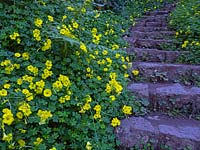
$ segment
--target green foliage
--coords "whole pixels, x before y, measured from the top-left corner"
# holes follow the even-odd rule
[[[144,13],[149,11],[151,10],[155,10],[165,5],[165,4],[174,2],[174,0],[141,0],[143,1],[139,0],[128,0],[128,1],[125,6],[127,6],[122,10],[126,10],[121,12],[123,15],[124,16],[130,16],[130,19],[134,20],[136,18],[140,17],[145,14]]]
[[[21,1],[14,4],[1,4],[1,34],[0,39],[1,55],[0,59],[1,67],[0,76],[1,80],[0,84],[1,116],[1,134],[0,149],[50,149],[92,149],[115,149],[115,138],[112,128],[120,124],[111,122],[113,118],[122,118],[126,112],[123,113],[122,109],[124,105],[129,106],[129,114],[140,112],[140,109],[134,110],[137,105],[128,93],[125,87],[128,82],[126,68],[128,58],[125,53],[121,50],[126,44],[123,40],[119,38],[127,27],[126,20],[109,11],[103,12],[93,11],[91,5],[90,1],[73,3],[61,1]]]
[[[180,61],[191,63],[199,64],[200,62],[200,43],[199,39],[200,35],[200,12],[200,4],[198,0],[183,0],[185,1],[180,1],[177,5],[177,7],[170,17],[170,25],[177,31],[176,34],[176,38],[178,41],[177,47],[178,45],[179,49],[181,49],[185,51],[189,51],[190,53],[187,55],[183,55]]]
[[[84,1],[78,0],[74,1],[42,0],[26,0],[22,1],[9,1],[9,3],[0,3],[0,16],[1,20],[0,25],[1,32],[0,39],[0,105],[0,117],[1,132],[0,149],[27,149],[44,150],[48,149],[52,150],[73,149],[95,149],[110,150],[116,148],[117,144],[113,131],[114,127],[121,125],[119,120],[130,114],[136,114],[145,111],[144,107],[145,103],[135,101],[126,88],[128,80],[127,65],[128,67],[129,58],[123,50],[128,45],[120,38],[124,34],[129,25],[131,20],[109,11],[98,11],[92,9],[93,3],[89,0]],[[125,14],[129,15],[133,12]]]

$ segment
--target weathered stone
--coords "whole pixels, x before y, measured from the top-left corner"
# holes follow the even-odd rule
[[[145,32],[137,31],[138,30],[134,31],[131,33],[132,38],[135,37],[133,38],[146,39],[144,38],[149,39],[162,39],[167,36],[171,36],[175,34],[173,31],[161,31],[149,32]]]
[[[133,83],[128,86],[128,89],[136,95],[141,98],[145,98],[149,100],[150,105],[149,107],[153,110],[165,111],[169,110],[178,109],[182,111],[188,111],[188,114],[195,113],[199,113],[200,111],[200,89],[199,87],[191,86],[184,86],[180,84],[176,83],[176,84],[169,83],[163,84],[165,83],[154,83],[156,84],[150,83]]]
[[[127,49],[127,52],[132,55],[135,55],[135,57],[134,61],[140,61],[157,62],[164,62],[173,63],[177,61],[180,55],[181,55],[185,52],[173,51],[167,51],[154,49],[140,48],[133,48],[131,49]]]
[[[200,66],[198,65],[193,65],[175,64],[168,64],[153,62],[134,62],[132,66],[133,66],[132,69],[136,69],[140,71],[140,75],[146,79],[147,81],[158,82],[181,82],[186,84],[189,85],[197,84],[199,80],[200,72]]]
[[[152,48],[158,49],[162,49],[162,45],[165,44],[170,44],[174,42],[172,40],[156,39],[139,39],[135,38],[133,43],[129,43],[131,44],[136,48],[150,48],[154,49]]]
[[[169,15],[170,11],[168,10],[157,10],[155,11],[147,12],[146,15],[154,16],[157,15]]]
[[[169,28],[165,26],[166,27],[133,27],[133,30],[135,30],[143,32],[148,32],[161,31],[169,31]]]
[[[133,92],[137,95],[144,98],[149,98],[149,85],[147,84],[139,83],[135,83],[133,84],[129,84],[128,89]]]
[[[148,142],[151,142],[154,147],[155,150],[157,150],[161,149],[161,145],[167,145],[173,150],[183,150],[189,147],[193,150],[199,150],[200,146],[200,122],[190,119],[184,119],[180,118],[176,119],[171,118],[165,115],[159,114],[151,114],[153,115],[148,115],[144,117],[132,117],[122,120],[121,123],[120,127],[116,128],[115,133],[117,137],[117,138],[121,143],[121,145],[119,149],[124,150],[125,150],[134,146],[134,145],[138,145],[139,147],[142,143],[144,144]]]
[[[150,22],[147,21],[141,21],[137,23],[136,24],[134,27],[166,27],[167,26],[167,22],[165,21]]]

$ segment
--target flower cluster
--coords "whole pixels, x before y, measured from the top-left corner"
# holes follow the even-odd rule
[[[40,30],[38,29],[34,29],[33,32],[33,37],[34,37],[36,41],[40,41],[41,39]]]
[[[47,39],[45,43],[44,44],[41,49],[43,50],[41,51],[45,51],[50,49],[51,47],[51,42],[52,44],[51,39]]]
[[[10,109],[6,108],[1,111],[4,113],[2,117],[3,120],[2,121],[3,124],[11,125],[13,123],[14,119],[13,115]]]
[[[80,113],[86,113],[86,111],[89,111],[87,110],[91,109],[91,105],[90,104],[92,101],[92,99],[90,95],[86,95],[85,100],[85,104],[84,104],[79,112]]]
[[[97,34],[97,28],[93,28],[91,32],[93,37],[93,38],[92,42],[96,44],[99,44],[100,40],[100,39],[102,36],[102,34]]]
[[[40,118],[40,120],[39,124],[45,124],[47,119],[51,117],[52,117],[51,111],[43,110],[38,110],[38,112],[37,114]]]
[[[120,125],[121,123],[119,119],[115,117],[115,118],[112,119],[111,124],[113,127],[121,126]]]
[[[36,18],[34,22],[35,26],[41,28],[43,23],[43,20],[39,18]]]
[[[97,104],[99,105],[95,105],[95,107],[93,108],[96,112],[93,117],[95,118],[93,119],[100,119],[101,117],[101,105]]]
[[[60,30],[60,34],[64,35],[71,38],[75,38],[75,37],[67,26],[63,24],[61,28],[59,26]]]
[[[26,6],[30,6],[31,9],[21,9],[22,3],[16,0],[16,14],[7,19],[8,23],[2,20],[9,28],[2,27],[3,36],[0,38],[2,41],[2,51],[0,59],[0,98],[1,102],[0,113],[1,134],[0,149],[45,149],[50,150],[73,149],[109,149],[111,150],[116,148],[114,135],[108,136],[113,133],[114,128],[120,126],[120,120],[127,115],[131,115],[140,110],[141,105],[137,106],[138,109],[134,109],[138,102],[135,102],[133,96],[124,88],[127,84],[129,74],[127,70],[129,60],[126,53],[122,49],[128,45],[120,38],[128,26],[128,20],[110,11],[94,11],[92,5],[93,1],[89,0],[84,1],[78,0],[76,3],[72,1],[53,1],[45,0],[45,2],[39,1],[23,1]],[[15,40],[21,38],[21,43],[16,45]],[[136,77],[139,72],[135,72]]]
[[[131,115],[132,113],[132,108],[133,107],[129,106],[124,105],[122,109],[122,112],[127,115]]]
[[[21,39],[19,38],[20,36],[18,32],[14,32],[14,33],[10,35],[10,39],[15,40],[16,40],[19,45],[21,41]]]
[[[111,73],[110,75],[111,81],[110,79],[109,83],[107,83],[105,91],[108,93],[115,92],[119,95],[122,91],[123,89],[122,85],[117,81],[116,80],[116,73]]]

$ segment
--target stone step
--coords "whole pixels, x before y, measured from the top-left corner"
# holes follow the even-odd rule
[[[162,15],[169,15],[171,11],[167,10],[158,10],[154,11],[146,12],[145,14],[149,16]]]
[[[128,86],[128,90],[138,97],[137,98],[147,99],[150,105],[149,104],[149,109],[155,111],[169,111],[178,110],[185,113],[190,114],[199,114],[200,112],[200,88],[195,86],[185,86],[178,83],[130,83]]]
[[[156,82],[179,83],[183,83],[187,85],[195,85],[199,84],[200,80],[199,78],[200,76],[200,65],[195,65],[177,64],[168,64],[153,62],[133,62],[132,66],[132,70],[139,70],[140,74],[144,81]]]
[[[147,32],[151,32],[160,31],[169,31],[169,28],[167,27],[133,27],[133,31]]]
[[[159,21],[153,22],[145,21],[141,21],[137,23],[136,23],[134,27],[167,27],[167,22],[165,21]]]
[[[142,150],[143,149],[142,144],[146,144],[151,143],[153,147],[154,150],[165,150],[161,147],[165,145],[169,147],[169,150],[199,150],[200,146],[200,122],[192,119],[176,118],[176,119],[169,117],[169,116],[157,113],[158,114],[153,114],[147,115],[143,117],[132,117],[121,120],[121,124],[119,127],[115,129],[115,133],[117,138],[120,142],[121,144],[119,148],[119,150],[124,150],[132,148],[132,147],[137,145],[138,149]],[[168,150],[168,148],[164,149]]]
[[[131,46],[135,47],[136,48],[144,48],[159,49],[163,49],[162,46],[162,45],[171,44],[174,42],[172,40],[160,39],[143,39],[133,38],[132,41],[129,41]]]
[[[153,62],[161,62],[172,63],[177,62],[179,57],[182,55],[187,53],[188,52],[172,51],[168,51],[153,49],[137,48],[130,48],[126,50],[129,55],[133,55],[135,57],[134,61],[138,61]]]
[[[149,22],[159,22],[166,21],[168,16],[169,15],[158,15],[156,16],[144,16],[140,18],[135,19],[136,22],[144,21]]]
[[[144,38],[150,39],[148,38],[153,39],[163,39],[163,37],[167,37],[172,36],[176,33],[172,31],[161,31],[147,32],[143,32],[135,30],[135,32],[134,30],[131,34],[131,36],[135,38],[146,39]]]

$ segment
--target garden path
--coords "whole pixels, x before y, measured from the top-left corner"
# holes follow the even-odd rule
[[[127,50],[128,54],[136,56],[132,64],[132,70],[139,70],[139,80],[131,82],[127,88],[139,98],[148,100],[150,104],[149,109],[151,113],[142,117],[135,117],[135,116],[127,118],[121,121],[121,125],[116,130],[117,138],[121,141],[121,145],[120,149],[128,149],[134,145],[142,145],[140,144],[149,142],[153,145],[152,150],[170,149],[175,150],[200,150],[200,122],[189,117],[180,117],[176,116],[170,117],[165,113],[174,112],[184,113],[187,116],[196,116],[200,114],[200,89],[197,85],[197,79],[200,75],[200,65],[193,65],[177,63],[178,57],[188,52],[172,50],[165,50],[164,45],[173,44],[173,40],[169,38],[175,34],[168,26],[168,22],[167,18],[170,13],[174,9],[175,5],[166,5],[164,8],[154,11],[146,13],[146,15],[140,19],[138,19],[135,25],[131,30],[130,37],[126,37],[126,40],[130,43],[130,47]],[[145,149],[141,147],[138,149]]]

